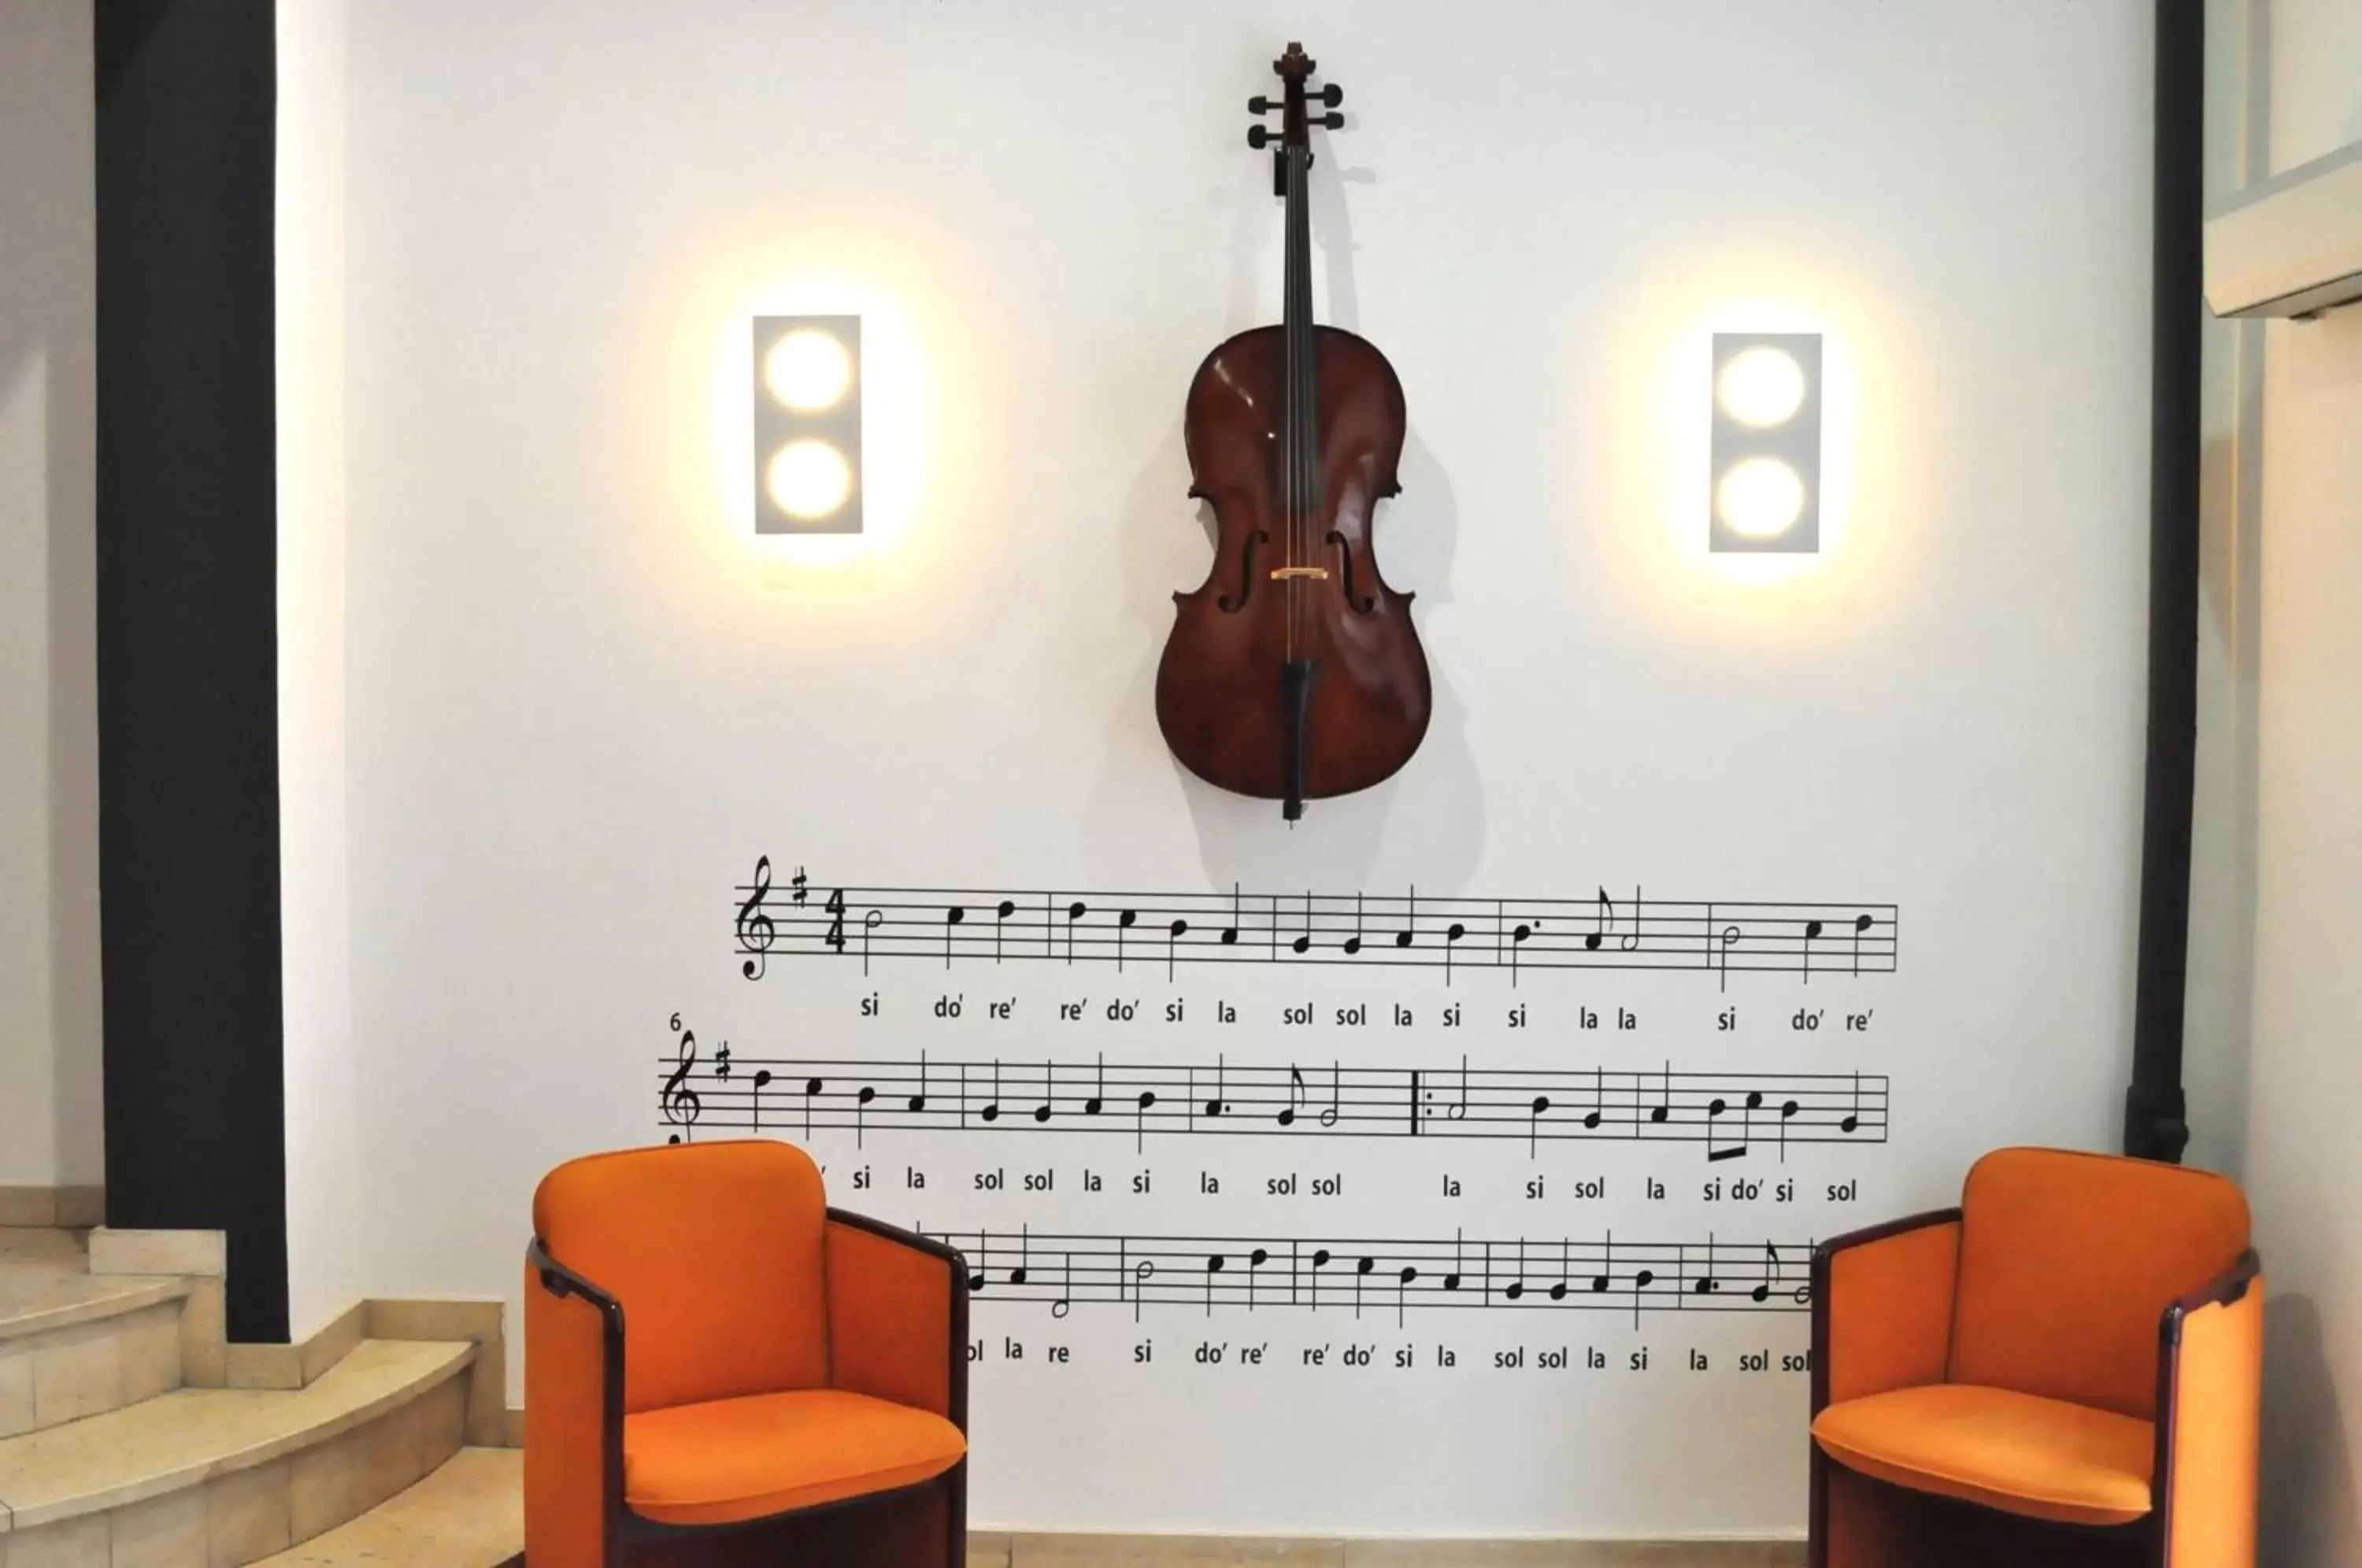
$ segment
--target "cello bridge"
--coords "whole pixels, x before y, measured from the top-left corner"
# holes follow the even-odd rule
[[[1330,574],[1326,568],[1308,566],[1275,568],[1270,573],[1271,580],[1277,580],[1290,579],[1305,579],[1326,580]]]

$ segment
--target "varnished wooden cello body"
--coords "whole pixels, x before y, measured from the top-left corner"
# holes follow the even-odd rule
[[[1219,345],[1201,364],[1186,400],[1185,437],[1194,481],[1190,495],[1210,502],[1219,527],[1214,565],[1200,589],[1175,594],[1177,615],[1157,672],[1158,722],[1172,750],[1192,772],[1224,790],[1283,801],[1286,818],[1300,817],[1304,801],[1364,790],[1396,773],[1416,751],[1429,722],[1429,673],[1407,609],[1413,595],[1391,590],[1379,574],[1371,536],[1376,502],[1398,491],[1396,471],[1406,432],[1402,386],[1385,357],[1365,338],[1313,322],[1307,190],[1310,127],[1341,127],[1342,115],[1310,116],[1308,81],[1315,65],[1294,42],[1275,67],[1286,85],[1281,101],[1253,100],[1253,113],[1280,109],[1285,122],[1276,138],[1259,122],[1249,134],[1254,148],[1277,140],[1275,184],[1286,205],[1284,324],[1245,331]],[[1342,97],[1333,84],[1316,96],[1331,109]]]

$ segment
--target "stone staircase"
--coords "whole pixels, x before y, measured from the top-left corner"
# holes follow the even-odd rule
[[[520,1469],[514,1452],[464,1447],[469,1433],[497,1432],[504,1422],[496,1343],[361,1336],[357,1327],[339,1342],[248,1356],[223,1342],[219,1238],[193,1232],[121,1232],[0,1228],[0,1568],[225,1568],[248,1563],[493,1568],[521,1550]]]

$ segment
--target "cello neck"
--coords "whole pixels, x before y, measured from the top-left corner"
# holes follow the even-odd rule
[[[1317,354],[1311,280],[1309,228],[1307,193],[1311,155],[1306,146],[1292,145],[1286,149],[1286,250],[1283,323],[1286,378],[1283,391],[1284,435],[1287,497],[1291,513],[1301,519],[1318,511],[1319,500],[1317,394]]]

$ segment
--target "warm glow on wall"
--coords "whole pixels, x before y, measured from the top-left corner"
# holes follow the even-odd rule
[[[723,522],[756,558],[769,586],[826,590],[868,587],[875,559],[900,547],[916,517],[925,467],[928,377],[917,334],[898,301],[879,288],[840,276],[812,273],[745,289],[713,318],[707,424],[711,442],[713,502]]]

